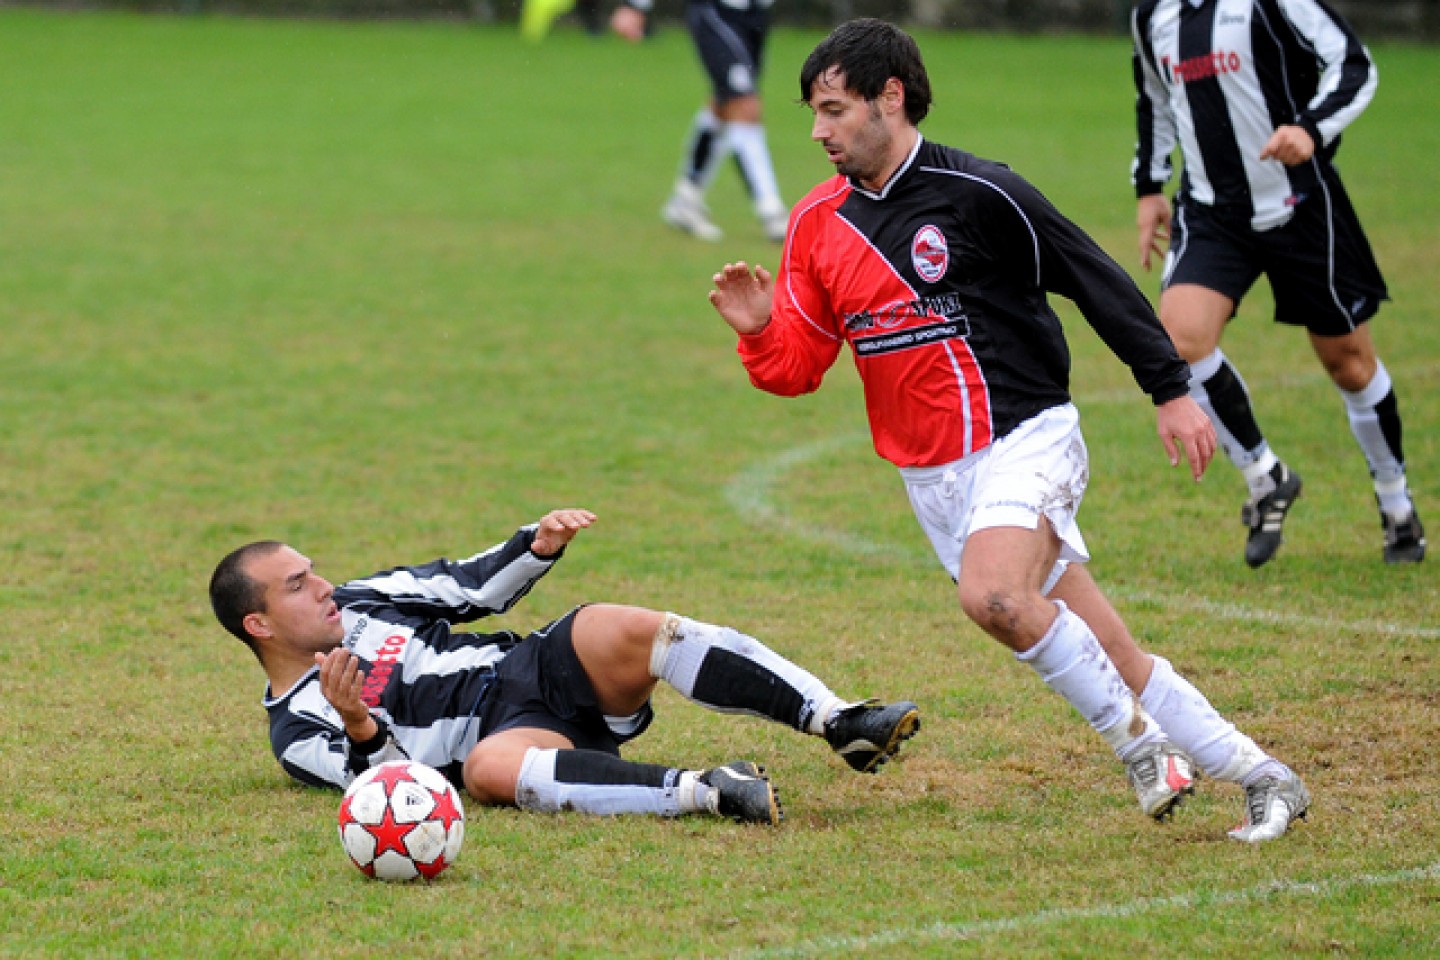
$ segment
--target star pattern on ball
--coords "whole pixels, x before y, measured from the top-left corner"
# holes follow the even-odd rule
[[[377,859],[388,850],[392,850],[408,858],[410,854],[404,842],[405,838],[417,827],[416,823],[399,823],[395,819],[391,808],[387,803],[381,823],[366,825],[365,829],[377,840],[373,858]]]
[[[455,801],[457,797],[453,790],[435,791],[431,791],[435,804],[435,808],[429,819],[441,821],[448,834],[454,823],[464,819],[463,810],[457,807]]]

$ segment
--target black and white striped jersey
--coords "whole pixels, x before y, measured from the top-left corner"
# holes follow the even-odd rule
[[[1321,0],[1141,0],[1133,10],[1134,78],[1137,89],[1137,146],[1131,175],[1139,196],[1158,193],[1171,176],[1171,154],[1178,141],[1185,164],[1180,189],[1181,199],[1232,210],[1261,231],[1287,222],[1295,207],[1327,175],[1342,132],[1369,104],[1377,84],[1377,72],[1369,54],[1350,26]],[[1259,156],[1277,126],[1301,124],[1316,142],[1315,157],[1293,168]]]
[[[537,525],[523,527],[507,541],[459,562],[441,559],[420,566],[396,568],[338,586],[333,595],[345,627],[344,645],[362,660],[366,677],[361,695],[382,729],[372,742],[356,745],[346,736],[342,719],[321,693],[317,666],[288,690],[275,696],[267,687],[263,703],[269,713],[271,748],[287,774],[308,785],[344,787],[360,772],[383,761],[408,758],[436,767],[454,780],[478,733],[477,711],[498,663],[521,638],[508,631],[486,634],[453,631],[451,625],[510,610],[559,557],[539,558],[530,551]]]

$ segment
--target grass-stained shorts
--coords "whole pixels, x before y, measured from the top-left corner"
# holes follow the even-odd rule
[[[1035,529],[1044,515],[1062,541],[1061,553],[1043,588],[1048,593],[1070,562],[1086,562],[1090,556],[1075,519],[1088,482],[1088,454],[1079,426],[1078,410],[1071,404],[1063,404],[1037,414],[988,447],[951,464],[901,470],[914,513],[951,578],[958,580],[964,544],[971,534],[982,529],[1010,526]]]

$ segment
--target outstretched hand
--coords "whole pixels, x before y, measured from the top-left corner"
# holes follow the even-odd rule
[[[1190,396],[1182,396],[1157,406],[1157,429],[1172,466],[1178,466],[1182,454],[1189,464],[1194,480],[1200,481],[1217,448],[1217,439],[1214,426],[1199,405]]]
[[[721,316],[739,335],[750,335],[761,332],[769,323],[774,289],[773,277],[765,268],[757,266],[752,273],[750,268],[744,261],[725,264],[713,277],[714,288],[708,294],[711,304]]]
[[[558,553],[583,529],[589,526],[597,520],[597,516],[590,511],[582,508],[562,508],[550,512],[540,519],[531,546],[531,551],[538,557],[550,557]]]

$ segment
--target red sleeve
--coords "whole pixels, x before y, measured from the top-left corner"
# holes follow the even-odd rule
[[[737,350],[754,386],[779,396],[795,396],[816,391],[830,367],[834,364],[843,340],[839,323],[832,310],[816,261],[824,255],[823,229],[826,218],[826,207],[805,205],[804,200],[791,216],[795,223],[789,232],[776,281],[770,324],[758,334],[740,337]]]

